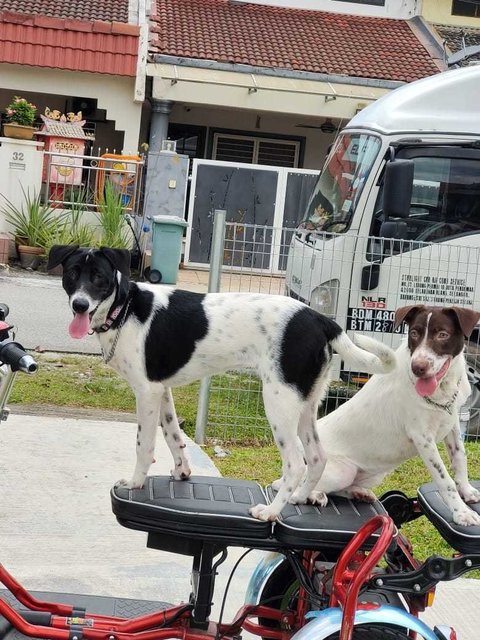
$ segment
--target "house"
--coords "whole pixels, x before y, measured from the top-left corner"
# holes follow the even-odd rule
[[[243,1],[237,0],[155,0],[151,4],[149,54],[146,71],[151,83],[152,104],[150,150],[157,151],[166,137],[177,140],[177,151],[193,158],[205,158],[318,169],[335,134],[356,112],[381,96],[402,84],[446,69],[443,48],[417,14],[417,3],[386,0],[354,1],[298,0]],[[317,10],[327,6],[334,11]]]
[[[446,60],[449,66],[457,65],[462,66],[480,62],[480,1],[464,0],[423,0],[422,11],[423,16],[437,33],[445,48]]]
[[[104,149],[132,152],[137,152],[144,94],[144,85],[139,58],[142,54],[142,24],[145,25],[145,15],[131,10],[129,0],[108,0],[101,2],[93,0],[0,0],[0,108],[9,103],[13,95],[20,95],[37,105],[40,114],[48,107],[64,113],[81,111],[95,137],[95,146]]]

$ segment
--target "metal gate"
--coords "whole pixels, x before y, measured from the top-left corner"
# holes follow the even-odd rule
[[[194,160],[188,216],[189,226],[186,239],[185,265],[197,268],[209,266],[213,229],[213,214],[216,209],[227,210],[227,222],[237,224],[228,226],[230,235],[226,239],[223,263],[224,269],[241,270],[246,268],[255,272],[279,273],[285,271],[286,259],[281,247],[289,244],[290,238],[283,229],[295,228],[306,207],[319,171],[206,160]]]

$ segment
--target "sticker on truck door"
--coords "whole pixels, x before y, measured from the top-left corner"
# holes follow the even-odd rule
[[[424,303],[436,305],[450,305],[473,306],[474,287],[468,285],[466,278],[456,277],[444,277],[425,275],[402,274],[400,282],[399,301],[414,301],[414,303]]]

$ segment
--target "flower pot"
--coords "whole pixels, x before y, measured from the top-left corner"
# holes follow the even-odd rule
[[[19,245],[17,248],[19,256],[20,261],[22,268],[29,269],[37,269],[39,265],[44,254],[43,248],[39,247],[34,247],[26,245]]]
[[[35,128],[31,126],[27,126],[14,123],[4,123],[3,128],[4,136],[17,139],[32,140]]]

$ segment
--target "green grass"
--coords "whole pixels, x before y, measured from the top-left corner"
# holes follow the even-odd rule
[[[213,378],[210,416],[216,412],[219,422],[231,420],[231,425],[209,429],[210,442],[206,449],[223,475],[254,480],[266,485],[281,475],[281,466],[278,451],[272,443],[271,433],[265,421],[258,381],[248,375],[227,374]],[[38,404],[112,410],[131,413],[135,412],[135,397],[127,384],[97,356],[61,356],[53,354],[35,354],[40,366],[35,376],[18,375],[8,404]],[[449,556],[453,551],[443,540],[426,518],[421,518],[401,528],[414,544],[416,558],[423,559],[434,553]],[[402,465],[374,490],[378,495],[390,489],[400,490],[413,497],[419,484],[430,481],[428,473],[420,459],[413,459]],[[185,419],[184,428],[189,437],[194,435],[199,382],[176,389],[174,394],[177,413]],[[470,477],[480,479],[480,443],[466,443]],[[231,454],[225,458],[215,458],[212,439],[219,441]],[[471,577],[480,577],[472,573]],[[244,391],[247,385],[249,392]]]

